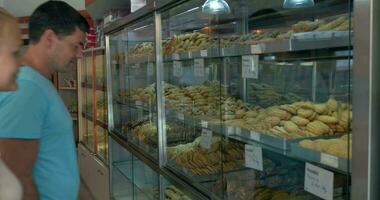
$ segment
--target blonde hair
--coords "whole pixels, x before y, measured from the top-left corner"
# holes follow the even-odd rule
[[[11,34],[13,34],[14,28],[12,31],[11,26],[15,26],[16,27],[18,26],[17,22],[17,18],[4,9],[5,8],[0,7],[0,45],[4,43]]]

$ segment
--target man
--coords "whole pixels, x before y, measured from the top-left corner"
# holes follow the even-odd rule
[[[17,60],[16,55],[20,47],[21,41],[21,36],[18,27],[17,19],[9,13],[4,9],[0,7],[0,71],[0,91],[8,90],[15,90],[17,86],[16,85],[16,76],[18,69],[18,64]],[[16,177],[12,172],[5,164],[2,159],[0,150],[0,199],[5,199],[20,200],[22,197],[22,188],[20,183]]]
[[[18,91],[0,94],[0,150],[3,159],[20,180],[24,189],[24,199],[37,199],[76,200],[79,188],[79,177],[75,145],[74,140],[72,118],[49,78],[54,72],[65,72],[77,63],[77,59],[82,57],[82,47],[85,40],[85,34],[89,27],[85,19],[74,9],[65,2],[57,1],[47,1],[36,9],[30,17],[29,28],[29,39],[30,43],[22,59],[22,66],[18,75]]]

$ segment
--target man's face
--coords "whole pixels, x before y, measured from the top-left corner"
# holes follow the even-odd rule
[[[16,76],[18,72],[19,63],[18,61],[17,54],[21,44],[21,38],[19,30],[17,25],[15,21],[15,23],[7,23],[4,28],[7,28],[7,31],[1,40],[0,45],[0,90],[16,90],[17,88],[16,80]]]
[[[77,59],[83,57],[83,46],[85,39],[85,33],[83,32],[78,28],[76,28],[76,30],[70,35],[63,37],[57,39],[53,49],[53,53],[51,59],[52,63],[51,64],[54,71],[59,72],[65,72],[73,68],[71,67],[75,67],[77,63]]]

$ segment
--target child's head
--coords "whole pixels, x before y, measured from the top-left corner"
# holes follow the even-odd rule
[[[9,13],[4,9],[0,7],[0,72],[1,70],[0,77],[0,90],[14,90],[17,88],[16,81],[16,77],[18,70],[18,65],[17,54],[21,44],[21,39],[20,31],[18,27],[17,19]]]

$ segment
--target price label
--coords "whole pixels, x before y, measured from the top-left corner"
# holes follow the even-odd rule
[[[251,53],[254,54],[262,54],[265,50],[265,45],[263,44],[260,44],[256,45],[251,45]]]
[[[177,116],[178,119],[182,121],[184,120],[184,114],[180,113],[178,113]]]
[[[212,131],[207,129],[202,129],[202,133],[201,137],[200,146],[205,149],[209,149],[211,148],[212,136]]]
[[[227,129],[227,135],[233,135],[235,133],[234,128],[235,127],[228,126]]]
[[[194,76],[201,77],[203,77],[205,73],[204,60],[205,59],[194,59]]]
[[[262,152],[262,148],[251,145],[246,144],[245,147],[245,165],[246,167],[255,169],[261,171],[263,171],[263,165]]]
[[[241,136],[241,132],[242,134],[241,129],[240,127],[236,127],[236,131],[235,129],[236,136],[237,135]]]
[[[331,172],[323,169],[319,167],[313,165],[309,163],[306,163],[305,168],[305,178],[304,187],[305,191],[307,191],[323,199],[328,200],[332,200],[333,198],[333,188],[334,174]]]
[[[337,168],[339,167],[338,157],[331,155],[323,153],[321,153],[320,162],[327,165]]]
[[[179,54],[175,53],[173,54],[172,55],[172,60],[179,60]]]
[[[147,66],[147,72],[148,76],[153,76],[154,74],[154,64],[152,63],[148,63]]]
[[[200,53],[201,57],[207,57],[208,55],[207,50],[201,50]]]
[[[137,106],[143,106],[143,102],[141,101],[136,101],[135,104]]]
[[[206,69],[205,67],[205,73],[207,77],[210,73],[210,68],[208,66]]]
[[[182,75],[182,62],[178,61],[173,61],[173,75],[176,77],[181,77]]]
[[[250,139],[257,141],[261,142],[260,141],[260,134],[256,132],[252,131],[250,131]]]
[[[207,128],[208,126],[208,122],[203,120],[201,122],[201,127],[203,128]]]
[[[140,64],[138,63],[134,65],[133,68],[140,68]]]
[[[258,77],[258,71],[259,59],[258,55],[245,55],[247,56],[242,56],[242,77],[245,78],[250,78],[257,79]]]

